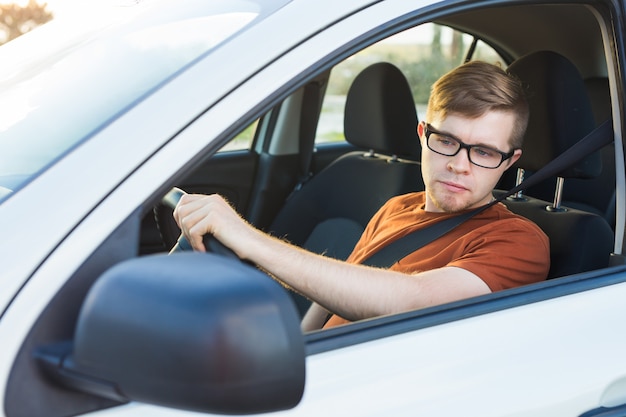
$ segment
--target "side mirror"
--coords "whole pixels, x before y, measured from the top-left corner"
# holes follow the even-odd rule
[[[243,263],[212,254],[182,253],[170,256],[156,255],[133,259],[116,265],[101,276],[88,293],[79,316],[74,339],[71,343],[42,347],[37,352],[38,361],[50,373],[66,385],[79,390],[121,401],[136,401],[196,411],[231,414],[257,413],[287,409],[295,406],[300,400],[304,391],[305,363],[304,344],[297,311],[290,297],[279,284],[257,269]]]

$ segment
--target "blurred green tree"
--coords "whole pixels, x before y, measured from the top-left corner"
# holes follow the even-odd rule
[[[29,0],[25,7],[16,3],[0,4],[0,45],[16,38],[40,25],[44,24],[53,18],[53,14],[46,9],[47,3],[40,4],[35,0]]]

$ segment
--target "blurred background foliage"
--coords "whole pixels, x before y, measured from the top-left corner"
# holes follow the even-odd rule
[[[23,5],[16,3],[0,3],[0,45],[16,38],[40,25],[44,24],[53,18],[53,14],[47,10],[47,3],[40,4],[35,0],[29,0],[27,4]]]
[[[402,70],[413,89],[415,103],[426,103],[430,93],[430,87],[440,76],[463,62],[466,47],[461,32],[452,31],[450,43],[442,43],[442,27],[438,25],[432,25],[432,37],[430,43],[399,44],[389,43],[376,43],[351,59],[346,60],[333,70],[335,78],[334,83],[330,84],[328,94],[345,96],[353,79],[365,66],[378,62],[392,62]]]

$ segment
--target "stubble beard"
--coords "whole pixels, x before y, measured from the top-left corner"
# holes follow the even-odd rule
[[[479,199],[469,199],[461,197],[456,197],[448,193],[442,192],[437,193],[431,190],[426,192],[430,200],[439,211],[446,213],[454,213],[464,211],[482,205],[480,201],[487,201],[493,197],[491,193]]]
[[[468,201],[460,201],[452,196],[446,195],[440,198],[435,193],[429,192],[430,199],[436,208],[442,212],[449,213],[453,213],[462,211],[470,208],[473,203]]]

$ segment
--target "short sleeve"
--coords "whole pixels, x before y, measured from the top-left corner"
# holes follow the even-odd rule
[[[449,265],[465,269],[480,277],[489,287],[492,291],[496,291],[528,284],[544,280],[548,273],[550,265],[549,248],[549,241],[547,237],[538,226],[528,220],[519,218],[508,218],[493,223],[486,227],[470,232],[467,236],[466,250],[464,255],[452,261]]]

